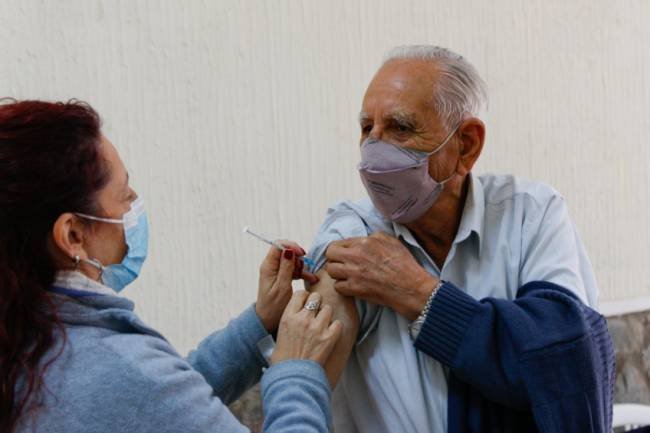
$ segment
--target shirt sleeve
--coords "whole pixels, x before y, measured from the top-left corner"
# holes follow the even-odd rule
[[[187,360],[194,370],[200,373],[213,389],[215,394],[228,405],[235,400],[244,392],[260,380],[262,369],[268,365],[266,360],[260,348],[265,346],[269,336],[257,315],[252,305],[238,317],[230,321],[228,325],[223,329],[213,333],[203,340],[196,349],[189,354]]]
[[[325,253],[330,243],[336,241],[349,238],[368,236],[368,230],[363,221],[352,209],[339,209],[335,207],[328,209],[326,217],[315,237],[309,252],[309,256],[314,262],[314,272],[319,270],[325,265],[326,261]]]
[[[537,281],[545,281],[554,283],[571,291],[582,301],[587,305],[593,308],[597,308],[598,289],[593,270],[581,240],[573,223],[570,218],[565,201],[559,194],[555,193],[545,204],[535,204],[535,210],[524,222],[522,233],[522,258],[520,266],[520,287],[530,282]]]
[[[329,208],[325,219],[316,235],[308,255],[311,257],[315,264],[313,272],[316,272],[324,266],[327,260],[325,254],[330,244],[335,241],[356,237],[364,237],[369,235],[369,229],[359,215],[351,209],[340,206]],[[355,301],[359,318],[359,327],[358,342],[362,341],[374,327],[379,318],[381,310],[378,306],[368,303],[362,300],[356,299]]]
[[[276,364],[267,370],[262,379],[262,392],[264,415],[263,433],[324,433],[329,432],[332,424],[331,413],[331,392],[324,369],[317,362],[300,360],[288,360]]]
[[[124,415],[135,421],[132,431],[158,433],[246,433],[250,430],[242,425],[219,398],[201,375],[188,364],[186,360],[174,355],[164,341],[149,343],[149,349],[141,352],[141,359],[146,360],[146,390],[142,386],[138,390],[143,397],[141,406],[124,408]],[[263,433],[327,433],[331,424],[330,389],[323,368],[315,362],[303,360],[292,360],[279,363],[267,369],[262,379],[262,390],[265,419]],[[142,371],[142,361],[138,369]]]

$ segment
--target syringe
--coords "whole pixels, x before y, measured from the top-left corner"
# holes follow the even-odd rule
[[[282,245],[275,241],[270,240],[259,234],[252,231],[247,226],[243,228],[243,232],[249,234],[258,239],[268,244],[273,246],[281,251],[285,249]],[[299,257],[307,266],[308,270],[313,268],[314,264],[313,260],[306,256],[301,256],[303,257]]]

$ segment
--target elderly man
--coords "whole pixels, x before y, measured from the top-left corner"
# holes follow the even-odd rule
[[[595,310],[598,291],[592,268],[560,194],[548,186],[505,175],[474,176],[471,172],[483,149],[486,126],[477,116],[485,98],[484,84],[473,67],[464,58],[442,47],[411,46],[392,49],[367,89],[361,109],[360,175],[370,198],[357,202],[342,201],[330,209],[310,251],[320,269],[321,282],[310,289],[321,292],[328,302],[337,305],[339,318],[345,320],[352,335],[340,343],[338,363],[348,362],[334,394],[335,429],[336,433],[507,432],[611,432],[613,351],[604,320]]]

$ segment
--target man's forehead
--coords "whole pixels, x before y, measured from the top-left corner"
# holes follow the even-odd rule
[[[431,97],[433,93],[437,71],[435,66],[432,62],[417,60],[395,60],[387,63],[381,67],[369,85],[363,100],[362,112],[371,114],[375,106],[380,103],[386,111],[394,111],[398,113],[418,112],[430,107]]]
[[[434,62],[415,59],[401,59],[389,61],[378,70],[370,84],[369,88],[373,86],[387,86],[392,88],[397,91],[405,92],[422,90],[424,88],[432,88],[438,75],[438,70]]]

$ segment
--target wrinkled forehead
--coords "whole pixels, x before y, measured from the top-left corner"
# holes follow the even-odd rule
[[[381,111],[414,112],[428,112],[433,110],[433,96],[438,72],[436,66],[431,61],[415,60],[411,59],[405,60],[391,60],[382,66],[374,76],[365,93],[361,112],[372,114],[377,110]]]

